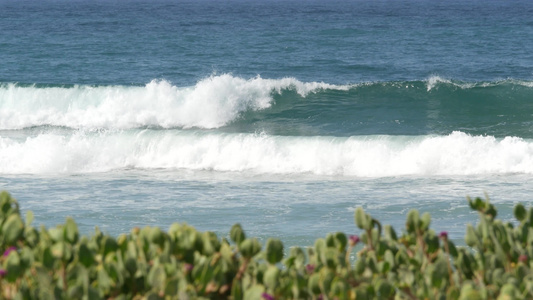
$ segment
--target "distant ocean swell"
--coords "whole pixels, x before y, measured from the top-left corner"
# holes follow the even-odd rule
[[[146,130],[78,132],[71,135],[44,133],[22,139],[0,137],[0,174],[86,173],[128,169],[202,170],[232,172],[248,172],[254,174],[310,174],[347,177],[374,177],[416,175],[465,175],[476,174],[533,173],[533,141],[515,137],[499,139],[488,136],[472,136],[458,131],[444,136],[378,136],[330,137],[326,136],[308,137],[274,136],[263,134],[228,134],[186,130]]]
[[[319,82],[301,82],[294,78],[266,79],[259,77],[248,79],[225,74],[200,80],[195,86],[180,87],[165,81],[153,81],[143,86],[80,86],[28,85],[8,83],[0,84],[0,130],[29,128],[39,126],[56,126],[76,129],[81,128],[125,129],[153,127],[162,128],[201,128],[208,129],[219,128],[246,117],[246,113],[267,111],[271,109],[305,105],[309,114],[326,109],[346,110],[362,104],[384,107],[401,107],[406,110],[424,107],[436,108],[442,113],[469,110],[475,113],[487,113],[496,116],[509,115],[515,120],[528,123],[532,114],[523,114],[533,107],[533,82],[508,79],[495,82],[464,83],[435,77],[422,81],[396,82],[375,82],[338,85]]]

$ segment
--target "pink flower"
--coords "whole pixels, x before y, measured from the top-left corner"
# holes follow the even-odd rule
[[[349,238],[349,242],[351,246],[355,246],[360,240],[360,238],[356,235],[350,235]]]
[[[7,248],[4,253],[3,256],[6,257],[13,251],[16,251],[17,249],[16,247],[12,246],[8,248]]]
[[[3,269],[0,269],[0,277],[5,277],[3,276],[7,275],[7,271]]]
[[[524,263],[525,265],[528,261],[528,256],[524,254],[523,254],[519,256],[518,261]]]
[[[315,266],[311,264],[307,264],[309,265],[306,265],[306,270],[308,274],[312,274],[314,272]]]
[[[447,239],[448,237],[448,233],[446,231],[442,231],[439,235],[439,237],[443,239]]]
[[[263,299],[268,300],[274,300],[275,298],[271,295],[267,293],[263,293],[262,296]]]
[[[193,270],[194,266],[191,264],[186,263],[184,266],[185,270],[188,272]]]

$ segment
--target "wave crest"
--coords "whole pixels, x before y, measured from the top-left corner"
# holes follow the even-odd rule
[[[435,76],[431,76],[425,80],[427,92],[437,89],[441,85],[448,86],[452,86],[456,88],[462,89],[481,88],[501,86],[503,85],[520,86],[528,88],[533,88],[533,81],[529,81],[513,79],[508,79],[495,81],[483,82],[466,82],[447,79],[439,76],[433,75]]]
[[[286,89],[294,90],[302,97],[321,89],[335,89],[348,90],[349,86],[340,86],[317,82],[305,83],[292,78],[274,79],[264,79],[259,76],[251,79],[245,79],[227,74],[209,77],[199,81],[196,85],[188,87],[178,87],[164,80],[159,81],[155,80],[142,87],[130,86],[90,86],[52,87],[22,86],[14,84],[0,85],[0,129],[19,129],[47,125],[75,128],[116,128],[123,129],[144,127],[183,128],[216,128],[226,125],[239,117],[243,111],[268,109],[273,103],[272,93],[281,93]]]

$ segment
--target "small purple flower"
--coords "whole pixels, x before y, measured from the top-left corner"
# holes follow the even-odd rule
[[[528,262],[528,256],[524,254],[523,254],[519,256],[518,261],[525,264]]]
[[[12,246],[8,248],[7,248],[4,253],[3,256],[6,257],[13,251],[16,251],[17,249],[16,247]]]
[[[275,298],[271,295],[265,292],[265,293],[262,294],[262,298],[266,300],[274,300]]]
[[[306,265],[306,270],[308,274],[312,274],[314,272],[315,266],[311,264],[307,264],[309,265]]]
[[[189,272],[189,271],[193,271],[191,270],[195,267],[191,264],[186,263],[184,266],[185,270]]]
[[[355,246],[360,240],[360,238],[356,235],[350,235],[349,238],[349,242],[351,246]]]
[[[317,300],[323,300],[323,296],[321,293],[317,298]]]
[[[448,233],[446,231],[442,231],[439,235],[439,237],[443,239],[447,239],[448,237]]]
[[[3,269],[0,269],[0,277],[5,277],[3,276],[7,275],[7,271]]]

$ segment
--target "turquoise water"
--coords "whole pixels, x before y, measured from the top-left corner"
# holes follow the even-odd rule
[[[353,210],[360,205],[387,224],[401,230],[408,209],[415,208],[433,213],[435,231],[447,230],[454,239],[461,241],[466,223],[475,222],[477,216],[468,209],[465,197],[489,195],[503,218],[510,219],[513,205],[519,201],[527,204],[533,188],[533,52],[533,5],[528,1],[245,1],[48,1],[0,1],[0,188],[8,190],[20,201],[23,210],[34,210],[36,223],[52,227],[72,215],[86,234],[97,225],[115,236],[137,226],[167,226],[180,221],[225,235],[237,221],[251,234],[261,237],[277,236],[290,245],[307,245],[331,231],[358,232],[353,224]]]

